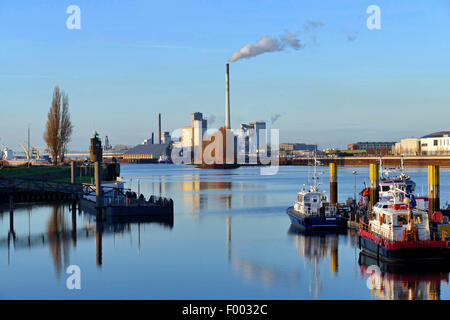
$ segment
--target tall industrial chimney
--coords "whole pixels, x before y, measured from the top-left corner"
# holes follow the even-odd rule
[[[151,144],[154,144],[154,132],[152,132]]]
[[[229,83],[229,65],[227,62],[226,67],[226,118],[225,127],[226,129],[230,129],[230,102]]]
[[[161,144],[161,113],[159,113],[159,123],[158,127],[159,139],[158,141],[160,141],[157,143]]]

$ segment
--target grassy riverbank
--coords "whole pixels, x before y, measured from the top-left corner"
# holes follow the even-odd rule
[[[62,177],[66,175],[70,178],[70,167],[66,166],[42,166],[37,167],[12,167],[4,168],[0,170],[0,177],[6,177],[4,178],[13,177],[28,177],[35,178],[39,177],[44,178],[47,176],[52,176],[57,175]]]

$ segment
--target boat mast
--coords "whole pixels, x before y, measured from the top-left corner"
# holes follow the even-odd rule
[[[313,184],[314,190],[314,191],[318,191],[318,185],[317,168],[317,146],[314,153],[314,163],[313,176],[314,186]]]

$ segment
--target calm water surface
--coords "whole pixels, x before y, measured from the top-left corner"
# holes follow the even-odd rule
[[[171,165],[122,165],[121,172],[127,187],[142,193],[147,197],[152,194],[172,197],[175,204],[174,223],[139,222],[131,223],[98,223],[86,213],[76,211],[73,215],[70,204],[62,204],[17,206],[12,219],[7,209],[0,210],[0,299],[282,299],[450,299],[448,283],[450,269],[435,271],[425,270],[410,272],[399,270],[382,271],[380,278],[381,289],[368,289],[366,268],[375,262],[361,260],[354,230],[342,234],[303,234],[292,228],[284,210],[292,203],[299,188],[308,180],[308,167],[281,167],[279,173],[273,176],[261,176],[258,168],[241,168],[229,171],[196,169],[191,167]],[[343,202],[354,193],[354,176],[352,172],[356,170],[356,184],[358,193],[368,181],[368,168],[339,168],[339,201]],[[66,285],[68,265],[78,265],[81,269],[81,290],[67,290]],[[409,173],[417,184],[416,192],[427,191],[427,173],[425,169],[408,169]],[[450,200],[449,170],[441,169],[441,204]],[[323,168],[323,188],[328,190],[328,168]]]

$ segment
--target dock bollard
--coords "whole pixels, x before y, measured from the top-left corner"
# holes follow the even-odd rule
[[[440,210],[440,173],[439,166],[434,165],[430,165],[428,168],[428,187],[429,209],[429,218],[431,219],[433,213]]]
[[[337,175],[337,168],[336,163],[331,162],[329,165],[330,175],[330,204],[336,204],[338,199],[338,194]]]

